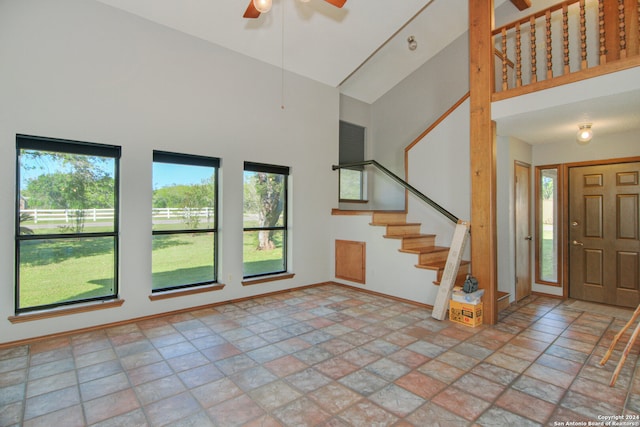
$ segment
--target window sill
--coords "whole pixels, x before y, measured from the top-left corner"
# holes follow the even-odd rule
[[[216,284],[208,285],[176,290],[154,293],[148,296],[151,301],[155,301],[179,297],[221,290],[226,286],[223,284],[218,283]]]
[[[122,306],[125,300],[121,299],[110,300],[90,303],[84,305],[72,307],[58,308],[49,310],[34,312],[20,314],[7,318],[12,324],[39,320],[75,314],[87,312],[118,307]]]
[[[282,274],[270,276],[266,276],[244,280],[241,282],[243,286],[248,286],[268,282],[289,279],[293,278],[296,275],[292,273],[286,273]]]

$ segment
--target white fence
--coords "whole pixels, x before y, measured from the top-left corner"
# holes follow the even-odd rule
[[[215,211],[212,207],[196,208],[188,208],[152,208],[152,216],[154,220],[182,220],[193,217],[208,218],[213,217]],[[34,223],[49,222],[67,223],[74,221],[78,216],[78,210],[72,209],[21,209],[20,214],[26,214],[30,216]],[[97,209],[93,208],[83,210],[81,215],[85,221],[90,221],[97,222],[101,220],[112,220],[114,217],[114,209]]]

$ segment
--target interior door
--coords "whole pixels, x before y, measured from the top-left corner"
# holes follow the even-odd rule
[[[636,307],[640,301],[639,294],[640,258],[639,224],[640,200],[640,162],[574,167],[569,169],[569,286],[570,297],[578,299],[628,307]]]
[[[515,162],[515,167],[515,264],[515,278],[516,282],[515,293],[515,300],[518,301],[530,295],[531,293],[531,259],[530,248],[532,239],[531,235],[530,214],[530,198],[531,180],[530,165],[519,162]]]

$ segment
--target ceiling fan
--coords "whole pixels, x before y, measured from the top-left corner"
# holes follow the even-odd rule
[[[265,13],[269,11],[271,7],[272,0],[250,0],[249,4],[243,16],[245,18],[249,18],[254,19],[259,17],[261,13]],[[341,8],[343,7],[347,0],[323,0],[336,7]],[[306,3],[310,0],[299,0]]]

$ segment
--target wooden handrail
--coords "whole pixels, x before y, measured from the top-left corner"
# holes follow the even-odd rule
[[[469,98],[470,93],[468,92],[464,95],[451,107],[437,119],[424,131],[417,137],[404,149],[405,153],[407,152],[436,127],[461,105],[465,100]],[[406,169],[406,156],[405,158],[405,171]]]
[[[495,50],[494,48],[494,55],[500,59],[501,61],[503,58],[503,56],[501,51],[496,48]],[[509,67],[514,68],[515,66],[515,64],[509,59],[505,57],[504,58],[506,62]]]
[[[419,199],[429,205],[451,221],[457,223],[459,219],[450,212],[422,193],[414,187],[404,180],[376,161],[374,160],[366,160],[366,161],[335,165],[332,166],[332,170],[347,169],[360,167],[370,165],[374,166],[390,178]]]

